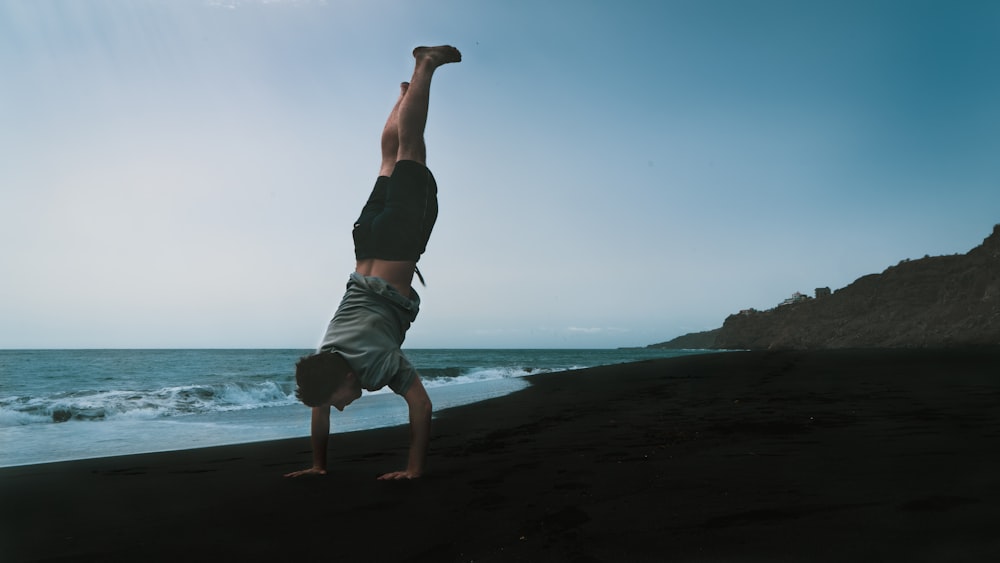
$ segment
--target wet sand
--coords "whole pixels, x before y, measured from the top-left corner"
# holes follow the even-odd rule
[[[416,482],[384,483],[374,477],[404,464],[408,437],[405,427],[333,435],[329,476],[291,481],[281,474],[310,464],[308,438],[271,442],[0,469],[0,561],[161,561],[194,560],[304,561],[317,557],[362,561],[1000,561],[1000,351],[831,351],[827,352],[739,352],[668,359],[531,377],[531,387],[509,396],[440,412],[434,424],[428,476]]]

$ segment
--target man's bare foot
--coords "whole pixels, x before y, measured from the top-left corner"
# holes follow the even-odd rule
[[[441,46],[428,47],[424,46],[418,47],[413,50],[413,56],[419,62],[423,60],[428,60],[436,67],[444,64],[460,62],[462,58],[460,51],[454,47],[446,44]]]

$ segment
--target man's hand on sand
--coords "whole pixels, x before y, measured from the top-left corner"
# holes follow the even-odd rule
[[[385,474],[376,479],[384,481],[395,480],[411,480],[416,479],[420,477],[419,473],[407,470],[405,471],[398,471]]]
[[[325,469],[314,467],[306,469],[293,472],[285,474],[284,477],[289,478],[293,478],[310,475],[326,475],[327,471]]]

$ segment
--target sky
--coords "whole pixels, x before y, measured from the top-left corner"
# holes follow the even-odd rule
[[[464,60],[435,74],[427,133],[428,165],[438,179],[440,216],[420,266],[429,286],[403,348],[608,348],[646,345],[721,326],[727,316],[746,308],[769,309],[794,293],[841,287],[907,259],[964,253],[982,242],[1000,217],[1000,2],[887,1],[671,0],[656,1],[516,0],[286,0],[0,0],[0,348],[312,348],[318,344],[355,265],[350,230],[378,174],[381,126],[411,68],[415,45],[454,44]]]

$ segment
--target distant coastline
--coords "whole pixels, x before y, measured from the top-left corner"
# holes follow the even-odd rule
[[[941,256],[902,261],[879,274],[865,275],[842,289],[816,288],[814,298],[798,292],[774,308],[764,311],[746,309],[727,317],[719,329],[686,334],[665,342],[649,345],[650,349],[732,349],[755,350],[783,349],[894,348],[925,348],[1000,347],[1000,227],[999,223],[982,244],[963,255]]]

